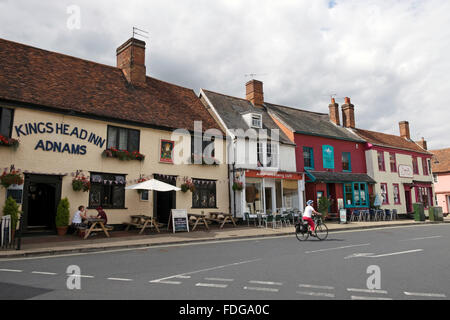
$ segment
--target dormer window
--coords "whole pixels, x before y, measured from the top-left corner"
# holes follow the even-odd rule
[[[254,128],[262,128],[262,115],[256,114],[252,114],[251,121],[253,129]]]

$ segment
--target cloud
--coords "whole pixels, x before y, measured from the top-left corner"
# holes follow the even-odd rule
[[[374,0],[300,1],[238,0],[120,1],[116,0],[82,1],[48,1],[0,0],[0,37],[106,64],[115,65],[115,49],[132,35],[133,25],[150,32],[147,41],[147,70],[151,76],[198,90],[204,88],[242,97],[245,91],[246,74],[255,73],[257,79],[264,81],[265,99],[271,102],[327,113],[331,93],[335,93],[339,104],[349,95],[355,107],[357,127],[394,134],[399,134],[398,122],[404,120],[410,121],[412,137],[417,140],[424,136],[430,148],[448,147],[450,110],[447,103],[450,84],[450,60],[446,57],[450,49],[450,21],[447,16],[450,9],[450,2],[446,0]],[[68,5],[79,5],[81,12],[81,30],[69,30],[66,26]]]

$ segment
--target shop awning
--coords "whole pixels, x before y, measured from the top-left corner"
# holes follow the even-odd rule
[[[312,182],[329,183],[339,183],[360,182],[364,182],[375,185],[376,181],[366,174],[360,173],[331,172],[307,171],[305,170],[307,176]]]
[[[245,177],[262,178],[284,179],[291,180],[302,180],[303,178],[302,174],[301,173],[273,171],[251,170],[250,169],[245,171]]]

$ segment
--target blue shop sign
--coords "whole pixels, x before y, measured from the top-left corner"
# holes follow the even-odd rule
[[[333,169],[335,168],[334,163],[334,148],[331,146],[327,145],[323,145],[322,147],[323,157],[323,165],[324,169]]]

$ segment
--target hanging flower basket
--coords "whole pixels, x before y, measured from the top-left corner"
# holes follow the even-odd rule
[[[138,180],[137,183],[141,183],[146,181],[149,179],[142,178]],[[137,189],[138,194],[140,194],[144,192],[145,191],[147,190],[145,190]]]
[[[186,180],[180,187],[182,192],[186,193],[188,191],[194,192],[195,190],[195,186],[192,180]]]
[[[118,159],[123,161],[134,160],[142,161],[145,159],[145,155],[142,154],[137,151],[130,152],[126,150],[121,150],[114,148],[109,148],[105,150],[104,150],[102,154],[103,157],[112,158],[118,158]]]
[[[19,146],[19,140],[11,138],[4,137],[3,135],[0,135],[0,146],[4,146],[16,148]]]
[[[22,185],[24,181],[23,177],[19,170],[15,170],[13,169],[8,173],[5,171],[0,177],[0,183],[4,188],[8,188],[12,185]]]
[[[76,176],[72,181],[72,186],[73,190],[78,192],[79,191],[88,192],[90,189],[91,185],[89,179],[83,175]]]
[[[235,180],[232,186],[232,189],[235,191],[239,191],[243,190],[243,183],[237,180]]]

